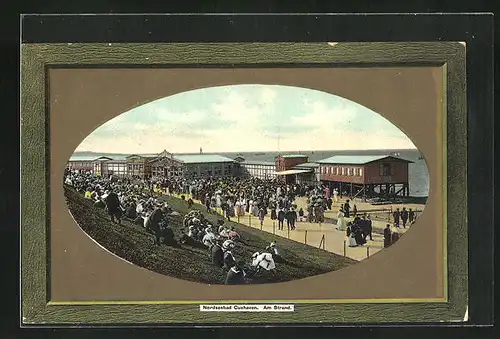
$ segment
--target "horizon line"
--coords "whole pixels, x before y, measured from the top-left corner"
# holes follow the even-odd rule
[[[418,148],[399,148],[377,149],[330,149],[314,150],[310,150],[288,151],[289,150],[281,151],[265,150],[243,151],[228,151],[201,152],[203,153],[195,152],[169,152],[167,149],[167,152],[174,154],[204,154],[227,153],[289,153],[312,152],[317,152],[354,151],[410,151],[418,150]],[[115,152],[97,151],[93,151],[81,150],[77,151],[75,150],[72,154],[79,153],[86,153],[109,154],[117,154],[121,155],[128,154],[159,154],[166,150],[158,152],[135,152],[123,153]]]

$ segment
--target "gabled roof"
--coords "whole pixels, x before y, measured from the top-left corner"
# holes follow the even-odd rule
[[[307,162],[309,163],[304,163],[296,165],[294,168],[314,168],[319,167],[319,164],[314,162]]]
[[[281,156],[283,158],[301,158],[308,157],[308,156],[300,154],[286,154],[278,156],[279,157]]]
[[[276,164],[275,162],[263,161],[244,161],[239,164],[244,165],[246,164],[250,165],[260,165],[275,166]]]
[[[410,163],[413,162],[404,159],[391,156],[387,155],[376,156],[364,155],[339,155],[337,156],[333,156],[322,160],[316,161],[320,164],[365,164],[385,159],[388,159]]]
[[[130,158],[136,156],[146,158],[153,158],[158,157],[158,154],[131,154],[127,156],[126,157],[126,158]]]
[[[110,156],[105,156],[97,154],[92,154],[94,155],[72,155],[69,160],[70,162],[79,161],[85,161],[90,162],[88,161],[106,160],[110,160],[115,159]]]

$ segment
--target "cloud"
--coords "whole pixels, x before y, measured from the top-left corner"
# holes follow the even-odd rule
[[[200,146],[206,152],[288,150],[365,149],[400,148],[413,148],[413,144],[403,133],[379,115],[363,107],[348,100],[318,91],[278,86],[265,86],[243,85],[211,88],[189,92],[155,101],[132,110],[104,124],[82,142],[78,150],[92,150],[98,152],[153,153],[165,149],[175,152],[198,152]]]
[[[304,104],[304,108],[305,114],[300,116],[293,116],[291,119],[293,123],[306,127],[309,127],[315,129],[334,128],[343,126],[344,127],[353,122],[357,116],[355,107],[342,104],[336,105],[332,107],[321,101],[306,101]]]
[[[274,104],[277,97],[277,95],[276,91],[269,87],[263,87],[260,94],[260,99],[259,103],[262,105],[270,105]]]

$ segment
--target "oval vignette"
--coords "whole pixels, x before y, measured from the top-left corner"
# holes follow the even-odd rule
[[[147,103],[122,114],[98,127],[82,141],[68,161],[63,180],[66,200],[72,217],[84,232],[102,247],[124,260],[152,271],[180,279],[207,284],[276,283],[300,279],[346,268],[370,257],[394,243],[412,228],[424,209],[429,189],[429,177],[425,158],[403,132],[379,114],[350,100],[324,92],[298,87],[254,84],[204,88],[181,93]]]

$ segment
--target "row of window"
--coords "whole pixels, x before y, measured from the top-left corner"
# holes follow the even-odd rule
[[[363,168],[349,167],[325,166],[321,166],[320,169],[320,174],[342,175],[343,176],[363,176]]]
[[[270,170],[274,171],[275,169],[275,165],[271,165],[255,164],[242,164],[242,167],[248,169],[263,169]]]
[[[68,165],[69,168],[83,168],[92,167],[94,163],[92,162],[70,162]]]

